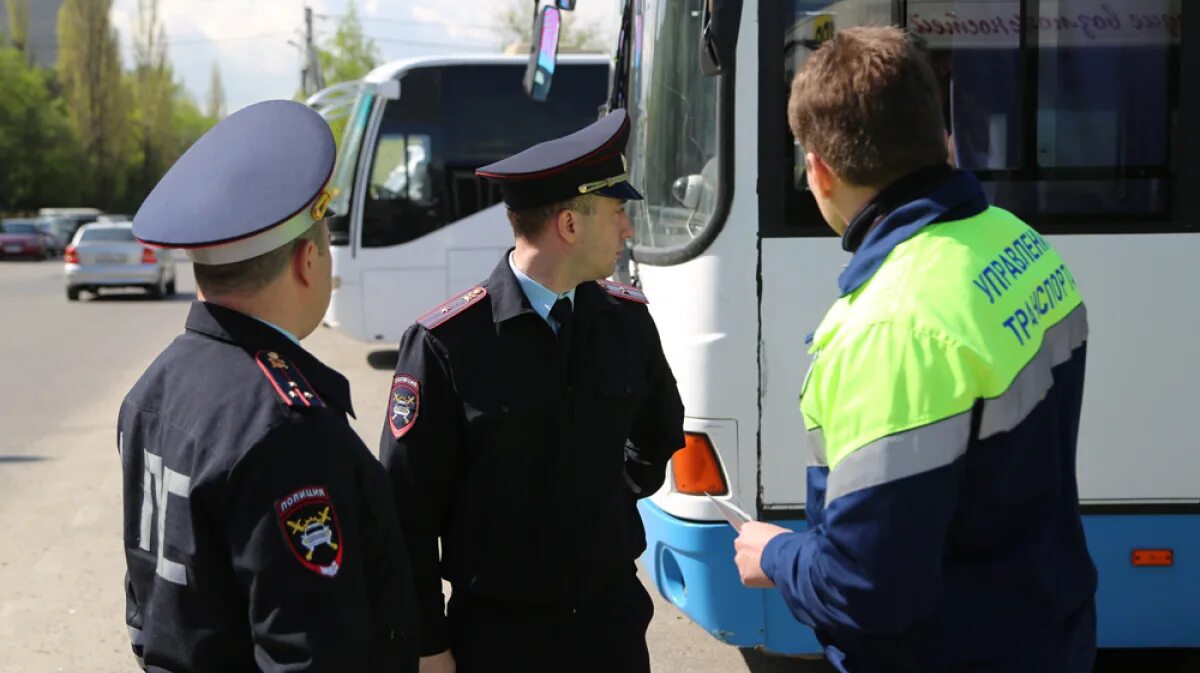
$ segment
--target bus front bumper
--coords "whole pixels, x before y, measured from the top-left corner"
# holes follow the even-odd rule
[[[1107,648],[1200,648],[1200,514],[1123,514],[1119,515],[1084,515],[1084,523],[1090,552],[1101,577],[1097,593],[1098,645]],[[640,559],[662,595],[718,640],[740,647],[760,647],[780,654],[816,654],[821,650],[812,631],[795,620],[776,591],[748,589],[741,585],[733,560],[735,531],[728,524],[687,521],[669,514],[647,499],[638,502],[647,535],[647,548]],[[1174,562],[1168,567],[1134,567],[1131,558],[1133,549],[1172,549]],[[797,531],[805,528],[803,519],[772,522]]]

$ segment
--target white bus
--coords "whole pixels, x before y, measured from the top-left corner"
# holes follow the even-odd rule
[[[349,112],[332,183],[337,192],[330,208],[338,214],[330,219],[335,289],[324,322],[361,341],[397,343],[404,330],[424,311],[486,277],[514,239],[495,185],[474,176],[475,169],[540,142],[578,130],[596,120],[608,88],[609,58],[598,56],[567,56],[560,59],[547,100],[538,103],[526,95],[523,83],[527,56],[430,57],[390,63],[374,70],[363,80]]]
[[[628,206],[636,227],[633,276],[645,290],[685,402],[688,447],[675,457],[665,488],[641,505],[649,540],[643,562],[662,594],[712,635],[731,644],[786,653],[818,653],[816,637],[791,616],[777,593],[742,588],[732,558],[733,531],[701,492],[723,490],[761,518],[797,529],[805,527],[805,459],[797,397],[809,362],[805,342],[837,295],[836,277],[847,258],[802,186],[803,153],[793,142],[786,123],[786,102],[792,75],[829,31],[862,24],[902,24],[924,38],[941,80],[960,167],[977,173],[992,202],[1015,212],[1044,233],[1071,267],[1087,301],[1092,335],[1077,470],[1088,542],[1099,571],[1099,643],[1103,648],[1200,647],[1200,432],[1191,424],[1200,396],[1200,282],[1194,270],[1200,248],[1200,134],[1200,10],[1179,0],[719,0],[711,30],[722,73],[703,75],[699,45],[709,0],[626,0],[610,105],[628,107],[634,124],[628,151],[633,180],[647,200]]]

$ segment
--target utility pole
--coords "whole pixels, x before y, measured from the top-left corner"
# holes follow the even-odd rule
[[[307,97],[324,88],[324,79],[320,69],[318,54],[314,43],[313,26],[313,12],[311,7],[305,6],[304,10],[305,16],[304,63],[302,70],[302,90]]]
[[[313,35],[312,29],[313,21],[313,13],[311,7],[304,6],[305,28],[304,53],[304,65],[302,69],[302,89],[306,97],[316,92],[313,86],[312,69]]]

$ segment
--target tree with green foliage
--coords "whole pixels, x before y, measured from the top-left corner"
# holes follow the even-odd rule
[[[191,98],[181,84],[175,84],[173,100],[173,127],[174,131],[173,146],[174,155],[177,159],[206,132],[216,124],[218,120],[210,115],[205,114]]]
[[[98,206],[106,209],[122,201],[125,184],[125,169],[130,143],[128,112],[129,90],[122,73],[118,34],[110,23],[112,0],[65,0],[60,10],[58,21],[58,42],[60,49],[58,64],[59,78],[75,132],[81,143],[87,169],[90,173],[92,193],[84,196]]]
[[[173,127],[173,74],[167,58],[167,42],[164,30],[158,16],[158,0],[138,0],[133,43],[134,65],[130,87],[133,92],[133,103],[129,116],[135,149],[129,166],[129,189],[135,193],[148,193],[177,157],[174,146]]]
[[[340,82],[360,79],[378,64],[381,59],[380,51],[374,41],[365,35],[354,0],[347,2],[347,13],[341,18],[333,36],[322,46],[318,48],[318,59],[325,82],[325,86],[331,86]]]
[[[42,206],[73,201],[80,197],[83,176],[82,157],[70,124],[63,99],[51,97],[49,83],[50,74],[30,66],[24,54],[12,47],[0,47],[0,157],[5,157],[0,163],[0,211],[30,211]]]
[[[32,60],[15,47],[0,47],[0,211],[31,211],[40,207],[94,205],[107,210],[132,211],[139,207],[146,195],[178,157],[215,123],[175,80],[167,55],[165,35],[158,14],[159,0],[138,0],[131,71],[123,72],[118,37],[109,20],[113,0],[65,0],[58,17],[59,56],[57,70],[46,70],[32,65]],[[28,11],[28,0],[4,0],[10,22],[21,25],[17,18]],[[219,86],[219,75],[214,74],[214,84]]]
[[[29,10],[29,0],[6,0],[8,29],[10,37],[10,45],[23,53],[28,63],[33,63],[33,54],[28,44],[30,15]]]

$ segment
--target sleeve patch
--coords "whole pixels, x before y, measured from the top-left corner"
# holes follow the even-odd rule
[[[339,521],[327,488],[323,486],[312,486],[299,489],[277,501],[275,507],[281,530],[286,543],[296,558],[303,567],[321,576],[334,578],[340,569],[344,552]]]
[[[259,351],[256,356],[257,364],[272,385],[284,404],[291,407],[306,408],[318,408],[326,406],[299,369],[273,351]]]
[[[410,430],[417,420],[420,405],[419,398],[419,382],[413,377],[406,375],[395,375],[393,382],[389,404],[389,426],[395,439],[400,439]]]
[[[452,298],[418,318],[417,322],[427,329],[432,329],[448,321],[461,313],[467,308],[477,303],[487,295],[486,289],[478,286]]]
[[[617,298],[644,304],[650,303],[643,291],[638,288],[618,283],[605,279],[601,279],[596,281],[604,291]]]

